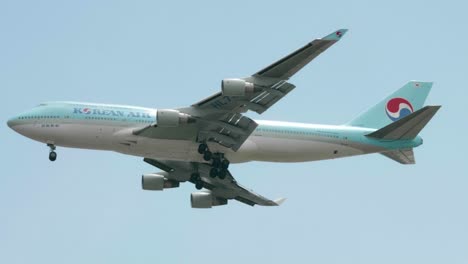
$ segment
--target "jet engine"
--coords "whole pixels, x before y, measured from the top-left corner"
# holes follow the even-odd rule
[[[174,188],[179,187],[180,183],[178,181],[170,180],[168,178],[169,173],[167,172],[160,172],[158,173],[146,174],[142,175],[142,188],[145,190],[162,190],[168,188]]]
[[[182,124],[184,124],[191,123],[195,121],[190,115],[183,113],[177,110],[171,109],[158,109],[157,112],[156,116],[156,120],[158,127],[176,127]]]
[[[226,205],[227,203],[227,199],[217,197],[213,196],[211,192],[207,191],[202,191],[198,192],[195,192],[191,194],[191,207],[194,208],[210,208],[213,206]]]
[[[254,84],[241,79],[224,79],[221,84],[222,92],[223,96],[233,96],[242,97],[251,94],[253,94],[255,90],[255,86]]]

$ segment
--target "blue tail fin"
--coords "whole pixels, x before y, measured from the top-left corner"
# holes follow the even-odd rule
[[[410,81],[405,85],[377,104],[358,116],[345,125],[372,128],[381,128],[410,114],[422,108],[427,97],[431,89],[433,83],[431,82]]]

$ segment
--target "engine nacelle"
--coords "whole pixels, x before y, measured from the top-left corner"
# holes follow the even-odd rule
[[[157,111],[156,118],[156,122],[159,127],[176,127],[182,124],[185,124],[193,122],[195,120],[189,115],[181,112],[177,110],[171,109],[158,109]]]
[[[207,191],[202,191],[198,192],[195,192],[191,194],[191,207],[194,208],[210,208],[213,206],[226,205],[227,203],[227,199],[216,197],[213,196],[211,192]]]
[[[241,97],[254,93],[255,89],[255,85],[252,83],[246,82],[245,80],[239,79],[224,79],[221,84],[222,92],[223,96],[234,96]]]
[[[180,183],[177,181],[169,180],[168,177],[169,173],[165,172],[162,172],[158,173],[146,174],[142,175],[142,188],[145,190],[162,190],[168,188],[174,188],[179,187]]]

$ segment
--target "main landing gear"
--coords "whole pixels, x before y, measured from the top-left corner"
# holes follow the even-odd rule
[[[49,160],[51,161],[55,161],[57,157],[57,153],[55,151],[56,148],[55,145],[51,144],[47,144],[47,145],[50,149],[49,156]]]
[[[204,183],[201,178],[199,173],[197,171],[196,173],[192,173],[191,178],[190,176],[190,181],[195,184],[196,189],[200,190],[204,187]]]
[[[201,143],[198,148],[198,152],[203,155],[203,159],[206,161],[212,161],[212,167],[210,170],[210,174],[209,172],[210,177],[214,178],[218,177],[221,179],[225,179],[227,175],[227,170],[229,166],[230,162],[225,158],[223,153],[212,153],[209,149],[206,143]]]
[[[206,143],[201,143],[198,148],[198,153],[203,155],[203,159],[206,161],[211,161],[212,168],[210,169],[209,176],[213,178],[225,179],[228,173],[228,169],[230,162],[225,158],[223,153],[212,153],[209,149]],[[197,172],[191,173],[190,182],[195,184],[196,189],[201,190],[205,184],[201,178],[200,174]]]

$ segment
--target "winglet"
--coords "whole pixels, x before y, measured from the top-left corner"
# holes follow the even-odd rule
[[[341,39],[346,33],[349,30],[347,29],[340,29],[322,38],[322,40],[330,40],[337,41]]]
[[[286,199],[287,198],[280,198],[273,201],[277,206],[278,206],[282,204]]]

